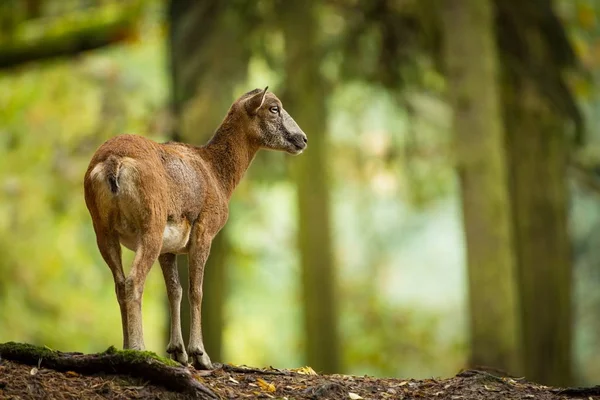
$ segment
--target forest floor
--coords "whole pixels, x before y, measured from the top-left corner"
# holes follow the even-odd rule
[[[600,399],[600,387],[560,389],[543,386],[508,377],[500,377],[485,371],[467,370],[452,378],[419,380],[364,377],[341,375],[317,375],[310,367],[297,370],[259,369],[228,365],[221,365],[213,371],[196,371],[192,367],[183,368],[165,364],[158,358],[145,355],[143,362],[121,359],[115,351],[93,355],[84,355],[77,353],[63,353],[42,349],[43,354],[35,361],[28,355],[13,351],[6,351],[5,344],[0,347],[0,399],[241,399],[437,399],[444,400],[481,399]],[[174,386],[173,381],[189,380],[190,387],[180,383]]]

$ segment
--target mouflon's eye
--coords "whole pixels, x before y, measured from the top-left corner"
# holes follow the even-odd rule
[[[269,108],[270,112],[275,114],[279,113],[279,108],[278,106],[274,106]]]

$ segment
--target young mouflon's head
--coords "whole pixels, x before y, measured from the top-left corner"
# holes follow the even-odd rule
[[[259,88],[245,94],[239,101],[243,109],[250,127],[249,133],[258,143],[260,147],[273,150],[285,151],[288,153],[296,155],[302,153],[307,146],[308,139],[306,135],[289,114],[285,111],[280,100],[272,93],[267,91],[268,87],[263,90]]]

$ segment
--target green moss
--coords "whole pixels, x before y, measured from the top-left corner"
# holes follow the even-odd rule
[[[0,345],[0,354],[16,354],[18,353],[23,354],[29,357],[34,357],[46,359],[46,360],[55,358],[57,353],[54,351],[46,347],[37,346],[29,344],[12,342],[8,342]]]
[[[168,366],[181,367],[181,364],[173,360],[163,357],[158,356],[156,353],[149,351],[129,350],[131,349],[119,350],[114,347],[115,346],[110,346],[103,354],[117,355],[121,357],[127,361],[136,363],[143,362],[147,361],[148,359],[152,359],[160,362]]]

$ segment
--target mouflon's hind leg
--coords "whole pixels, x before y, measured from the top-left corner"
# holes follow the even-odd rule
[[[159,256],[162,245],[162,235],[143,234],[140,239],[140,243],[137,249],[129,276],[125,280],[125,297],[128,329],[129,349],[145,350],[143,334],[142,317],[142,299],[144,286],[147,275],[153,264]],[[153,229],[149,232],[158,232],[162,233],[162,229]]]
[[[115,290],[120,309],[121,317],[123,341],[123,348],[129,348],[128,325],[125,296],[125,278],[122,265],[121,248],[117,233],[113,231],[97,229],[96,234],[98,247],[103,258],[111,270],[115,284]]]
[[[200,234],[194,235],[193,233],[188,254],[189,260],[189,297],[191,313],[190,336],[188,347],[188,353],[194,366],[198,369],[213,369],[212,363],[204,348],[202,336],[201,317],[201,310],[203,291],[202,287],[205,264],[209,254],[212,237]]]
[[[182,336],[180,314],[180,308],[182,297],[182,288],[179,277],[177,268],[176,255],[171,253],[160,255],[159,260],[166,286],[169,303],[170,317],[170,340],[167,347],[167,351],[173,359],[183,364],[187,364],[188,358]]]

